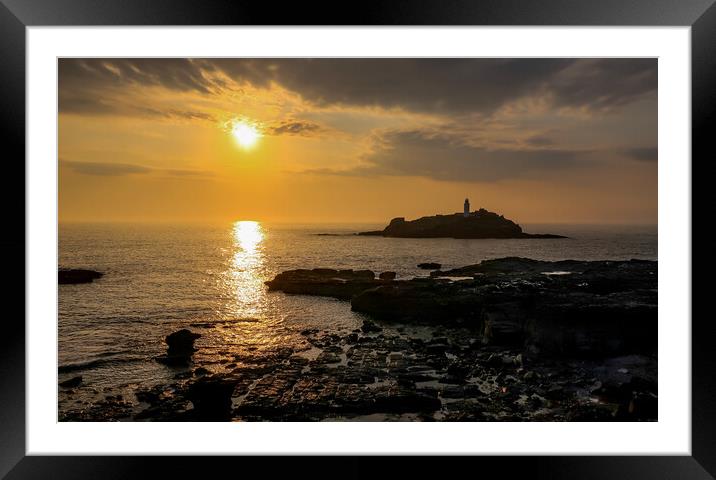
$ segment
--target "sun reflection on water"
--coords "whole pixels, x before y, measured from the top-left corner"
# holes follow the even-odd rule
[[[268,295],[264,282],[270,278],[269,260],[266,242],[271,233],[258,221],[236,221],[223,231],[222,243],[227,241],[222,274],[220,278],[222,294],[221,306],[217,313],[220,321],[212,332],[212,336],[205,339],[211,348],[204,348],[205,360],[210,363],[224,362],[228,365],[235,364],[288,341],[284,329],[280,324],[284,317],[276,314],[275,300]]]
[[[254,221],[238,221],[233,224],[233,243],[234,251],[230,269],[231,287],[234,291],[236,304],[232,309],[237,316],[243,317],[259,315],[261,307],[261,301],[264,293],[262,273],[264,264],[263,240],[265,236],[261,223]]]
[[[239,247],[245,252],[249,254],[255,253],[259,244],[261,243],[264,237],[261,225],[255,221],[239,221],[234,223],[233,231],[235,240]]]

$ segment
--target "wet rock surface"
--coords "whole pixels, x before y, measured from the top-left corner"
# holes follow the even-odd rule
[[[90,283],[94,280],[102,277],[103,273],[97,271],[86,269],[80,269],[58,268],[58,284],[77,284]]]
[[[375,278],[375,273],[369,270],[339,270],[323,268],[305,269],[290,270],[279,274],[272,280],[265,282],[270,291],[282,291],[286,293],[317,295],[332,297],[340,299],[349,299],[354,295],[368,289],[381,285],[383,281]]]
[[[652,261],[573,261],[548,262],[510,256],[452,270],[431,272],[431,277],[385,282],[353,273],[337,277],[337,270],[294,271],[282,273],[268,283],[271,288],[287,292],[329,296],[351,300],[351,309],[385,321],[437,325],[465,326],[474,329],[489,343],[527,347],[559,354],[610,355],[632,352],[651,353],[656,350],[657,294],[657,263]],[[313,281],[302,282],[303,277]]]
[[[658,419],[656,356],[633,355],[600,359],[529,358],[518,349],[484,345],[467,330],[446,328],[429,335],[392,331],[339,335],[324,331],[307,331],[305,336],[319,353],[313,357],[287,347],[237,359],[237,366],[226,373],[180,379],[174,383],[136,392],[135,398],[108,397],[82,408],[63,413],[62,421],[131,420],[164,421],[276,421],[368,420],[457,421],[652,421]]]

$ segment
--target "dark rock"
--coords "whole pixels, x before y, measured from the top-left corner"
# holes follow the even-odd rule
[[[382,284],[383,282],[375,278],[374,272],[367,270],[339,270],[319,268],[310,270],[302,269],[286,271],[279,274],[272,280],[265,282],[270,291],[282,291],[286,293],[327,296],[342,299],[349,299],[354,295],[362,291]]]
[[[465,383],[465,380],[463,376],[456,375],[452,374],[447,374],[439,379],[437,383],[446,384],[461,384]]]
[[[60,268],[58,271],[58,284],[75,284],[90,283],[94,280],[102,277],[103,273],[97,271],[85,269],[72,269]]]
[[[172,367],[184,367],[188,366],[191,362],[191,356],[177,356],[161,355],[155,357],[154,360],[159,363]]]
[[[442,355],[449,349],[449,345],[441,343],[429,343],[425,348],[427,353],[434,355]]]
[[[137,400],[141,402],[145,402],[151,404],[156,404],[159,400],[161,392],[154,389],[149,390],[141,390],[136,392],[136,396]]]
[[[565,395],[564,387],[560,385],[551,385],[546,392],[545,397],[551,399],[559,399],[564,397]]]
[[[337,379],[339,383],[356,384],[370,384],[374,382],[376,377],[369,373],[359,372],[353,373],[347,373],[338,377]]]
[[[186,392],[186,398],[193,402],[195,419],[204,420],[225,420],[230,417],[232,404],[231,399],[233,392],[237,382],[219,377],[203,377],[189,386]]]
[[[361,327],[361,331],[364,333],[369,333],[378,332],[382,331],[382,328],[377,325],[373,322],[369,320],[365,319]]]
[[[577,406],[571,411],[567,413],[566,420],[574,422],[614,421],[617,414],[617,409],[615,409],[613,405],[605,404],[592,404],[590,405],[581,405]]]
[[[436,281],[429,279],[415,279],[407,281],[397,281],[361,292],[354,297],[351,302],[352,310],[368,314],[389,321],[404,321],[435,324],[446,323],[455,323],[459,319],[466,319],[475,324],[479,322],[480,316],[480,299],[475,297],[474,290],[469,289],[465,286],[458,286],[448,282]]]
[[[194,343],[197,338],[202,336],[187,329],[183,329],[169,335],[164,339],[168,346],[166,355],[155,357],[157,362],[170,366],[184,366],[188,365],[195,350]]]
[[[658,418],[658,399],[655,394],[648,392],[639,392],[634,394],[627,407],[627,414],[634,419],[641,420],[649,420],[656,421]]]
[[[322,364],[332,364],[341,362],[341,357],[334,353],[324,351],[316,359],[315,363]]]
[[[437,397],[422,392],[418,392],[400,385],[395,385],[386,392],[379,393],[375,398],[374,411],[386,413],[405,413],[428,412],[439,410],[441,407],[441,402]]]
[[[396,272],[390,271],[386,271],[388,272],[383,272],[379,274],[379,279],[383,280],[390,281],[394,280],[396,277]]]
[[[447,373],[456,377],[460,378],[464,378],[469,373],[470,367],[467,365],[457,364],[453,364],[447,367]]]
[[[83,379],[82,376],[76,376],[72,378],[59,383],[59,386],[63,388],[75,388],[79,386],[82,382]]]
[[[503,365],[502,356],[495,354],[491,354],[486,360],[486,364],[494,367],[501,366]]]
[[[170,356],[179,355],[191,355],[195,352],[194,341],[202,336],[200,334],[192,332],[187,329],[182,329],[169,335],[165,338],[168,348],[167,354]]]
[[[564,355],[616,355],[624,353],[652,353],[656,351],[657,264],[651,261],[580,261],[570,260],[551,262],[515,257],[507,257],[444,272],[432,272],[430,278],[386,282],[375,278],[373,272],[365,271],[318,269],[285,271],[269,283],[269,288],[288,292],[330,296],[351,300],[351,309],[389,321],[465,326],[482,334],[483,342],[495,345],[510,345],[526,349],[526,355],[536,352]],[[440,276],[472,277],[472,280],[451,281]]]
[[[459,385],[445,385],[440,392],[440,396],[443,398],[458,399],[465,397],[465,393],[463,387]]]
[[[421,263],[417,265],[418,268],[426,270],[438,270],[443,266],[439,263],[425,262],[427,263]]]
[[[514,302],[486,306],[482,311],[483,337],[485,342],[501,345],[509,345],[522,346],[525,341],[525,323],[524,310],[521,304]]]
[[[398,381],[404,383],[426,382],[435,380],[434,376],[421,372],[408,372],[398,375]]]
[[[430,279],[419,278],[406,281],[398,281],[367,290],[356,295],[351,302],[352,309],[384,320],[445,325],[460,325],[480,331],[485,343],[518,347],[549,354],[595,356],[629,353],[652,353],[656,351],[657,289],[656,261],[574,261],[546,262],[512,257],[485,261],[477,265],[438,273]],[[459,276],[474,276],[474,280],[450,281],[439,279],[440,275]]]

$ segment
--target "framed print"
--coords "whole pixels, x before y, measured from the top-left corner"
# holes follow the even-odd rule
[[[12,479],[56,474],[77,477],[138,475],[147,463],[187,477],[203,469],[173,455],[466,455],[469,461],[512,475],[528,472],[549,478],[711,478],[716,470],[711,342],[714,326],[693,310],[691,198],[694,158],[706,155],[714,102],[716,8],[709,2],[583,2],[370,2],[350,14],[326,9],[268,8],[248,2],[2,2],[3,115],[12,176],[24,178],[4,190],[8,206],[24,198],[24,212],[7,214],[25,236],[7,236],[14,270],[24,269],[26,282],[11,281],[9,299],[24,293],[23,321],[8,322],[8,347],[2,353],[2,474]],[[353,477],[369,472],[367,459],[357,457],[333,462]]]

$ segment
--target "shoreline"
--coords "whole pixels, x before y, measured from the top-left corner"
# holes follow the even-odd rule
[[[657,421],[657,346],[648,342],[611,345],[599,327],[588,342],[589,327],[609,323],[606,316],[598,323],[580,322],[581,348],[555,349],[554,342],[535,329],[535,318],[514,325],[514,319],[527,320],[528,313],[545,309],[518,309],[504,300],[523,305],[531,297],[546,298],[541,288],[553,291],[562,312],[571,312],[561,296],[577,275],[586,276],[596,283],[593,299],[572,305],[581,316],[594,316],[586,307],[597,297],[615,300],[599,306],[614,315],[614,306],[624,303],[615,288],[630,292],[639,291],[646,303],[657,296],[651,287],[657,276],[647,274],[656,262],[552,262],[552,272],[569,274],[545,275],[545,263],[514,258],[497,260],[445,272],[433,271],[430,277],[403,281],[362,271],[304,270],[302,275],[314,275],[313,294],[325,294],[353,302],[362,295],[398,291],[394,305],[402,310],[389,315],[366,315],[362,326],[348,333],[338,333],[329,328],[303,330],[301,334],[308,344],[301,347],[282,346],[205,361],[201,349],[195,355],[193,347],[182,350],[184,365],[164,365],[173,376],[171,381],[127,395],[107,394],[100,400],[60,412],[60,421],[185,421],[208,420],[234,421],[407,420],[442,421]],[[464,316],[464,306],[485,297],[500,300],[471,316]],[[443,312],[432,310],[414,299],[441,301]],[[60,374],[61,383],[75,379],[77,371]],[[85,386],[60,387],[67,397]],[[473,278],[451,281],[440,276],[456,277],[456,272]],[[217,321],[202,324],[209,329],[223,327]],[[277,292],[269,286],[270,295],[291,295]],[[645,319],[657,312],[648,307]],[[460,308],[450,307],[451,297]],[[578,292],[583,301],[589,292]],[[471,291],[467,304],[464,291]],[[459,314],[464,318],[447,318]]]

